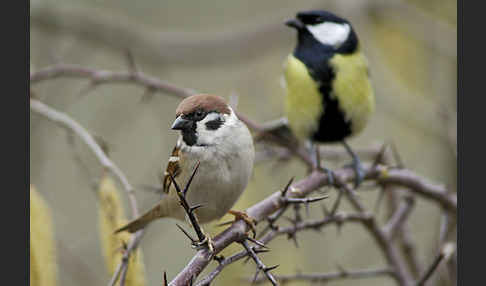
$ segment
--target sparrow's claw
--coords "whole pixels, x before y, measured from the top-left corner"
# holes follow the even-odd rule
[[[243,220],[248,226],[252,232],[254,238],[255,236],[256,238],[256,223],[255,219],[251,218],[246,212],[242,211],[229,210],[228,213],[234,216],[235,217],[235,221],[239,220]]]
[[[211,257],[214,253],[214,244],[212,239],[209,235],[205,234],[204,235],[205,237],[203,241],[193,241],[191,246],[197,250],[200,250],[206,248],[208,249],[211,255]]]

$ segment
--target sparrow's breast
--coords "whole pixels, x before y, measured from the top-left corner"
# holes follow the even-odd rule
[[[252,172],[254,157],[254,152],[253,145],[250,133],[245,132],[243,138],[238,139],[238,146],[218,146],[204,147],[185,149],[181,149],[181,169],[182,167],[181,178],[177,181],[181,185],[185,185],[195,165],[200,162],[199,169],[192,182],[187,197],[190,204],[202,204],[203,206],[196,211],[198,219],[202,223],[206,223],[220,218],[226,214],[236,202],[246,187]],[[185,213],[181,212],[178,217],[183,219]],[[177,204],[175,207],[181,208]]]

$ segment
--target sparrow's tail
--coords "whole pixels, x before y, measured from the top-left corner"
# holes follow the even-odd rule
[[[166,205],[163,200],[161,202],[151,209],[139,217],[133,220],[124,226],[114,231],[115,234],[125,230],[131,233],[133,233],[143,228],[151,222],[159,218],[167,216]]]

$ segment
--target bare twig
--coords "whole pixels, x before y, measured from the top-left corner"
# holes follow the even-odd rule
[[[186,199],[186,196],[193,179],[197,172],[200,165],[199,161],[195,167],[190,177],[183,190],[181,190],[179,186],[175,180],[172,173],[169,173],[170,178],[176,190],[181,205],[184,209],[199,239],[199,243],[208,242],[208,245],[210,248],[209,243],[210,243],[207,237],[204,233],[194,213],[197,209],[203,206],[199,204],[194,206],[190,206]],[[194,245],[195,241],[181,226],[177,225],[181,231],[183,231],[185,235],[189,237]]]
[[[436,257],[432,263],[418,281],[416,285],[419,286],[423,286],[432,275],[438,267],[440,263],[444,260],[448,260],[454,253],[456,247],[454,243],[450,242],[445,244],[444,245],[440,252]]]
[[[385,234],[389,239],[393,241],[395,237],[407,219],[411,212],[414,205],[414,200],[410,196],[406,196],[387,223],[382,229]]]
[[[299,273],[292,275],[276,275],[275,278],[279,281],[283,283],[294,281],[318,282],[322,283],[340,279],[353,279],[372,278],[380,276],[389,276],[393,274],[393,270],[389,269],[373,269],[371,270],[358,270],[350,271],[342,270],[337,272],[331,273]],[[265,281],[261,278],[256,280],[256,285]]]
[[[422,264],[418,256],[417,248],[409,228],[408,222],[404,220],[403,223],[396,225],[394,233],[399,234],[399,245],[412,275],[417,279],[422,271]],[[407,201],[411,200],[413,203],[415,197],[406,191],[400,188],[399,186],[391,184],[381,183],[382,189],[382,193],[387,195],[389,199],[390,215],[390,222],[393,217],[400,218],[399,214],[406,215],[406,212],[400,212],[406,210],[407,205]],[[401,168],[405,168],[402,160],[395,145],[390,143],[391,150],[388,149],[384,151],[382,158],[380,159],[380,163],[391,164],[392,156]],[[390,238],[393,240],[393,233]],[[411,211],[411,205],[409,211]]]
[[[124,174],[118,166],[110,159],[108,157],[96,141],[85,128],[66,114],[58,111],[46,105],[40,101],[32,98],[30,100],[30,109],[34,112],[41,115],[78,135],[94,154],[103,167],[108,170],[119,180],[128,196],[132,212],[134,218],[138,216],[138,211],[137,202],[134,193],[133,188]],[[143,229],[133,235],[118,267],[108,285],[114,285],[120,274],[122,274],[120,278],[120,285],[123,285],[128,265],[128,260],[131,253],[137,246],[143,234]]]
[[[182,88],[175,85],[147,75],[139,71],[125,71],[119,72],[89,68],[70,64],[59,64],[40,69],[30,74],[30,83],[35,84],[45,80],[64,77],[71,78],[85,78],[90,80],[89,91],[100,84],[115,83],[130,83],[139,85],[152,92],[157,91],[184,98],[198,93],[192,89]],[[273,143],[282,144],[294,154],[308,165],[311,165],[311,159],[304,147],[295,145],[295,141],[292,145],[287,143],[280,138],[267,133],[265,138]],[[238,117],[252,130],[260,133],[264,131],[262,126],[256,123],[240,113],[236,111]]]
[[[374,238],[381,249],[389,265],[394,271],[394,276],[393,276],[399,285],[411,285],[413,279],[408,270],[398,251],[386,234],[378,225],[375,218],[367,213],[363,205],[357,199],[355,195],[339,177],[337,177],[336,181],[344,192],[347,198],[356,211],[364,215],[367,215],[367,220],[363,222],[363,224]]]
[[[241,243],[245,249],[248,253],[249,256],[254,260],[257,265],[257,270],[254,277],[253,282],[254,280],[255,282],[258,277],[259,272],[263,272],[268,280],[272,283],[273,286],[278,285],[278,284],[273,276],[270,271],[278,267],[278,265],[270,267],[266,267],[263,263],[259,258],[253,249],[249,245],[247,241],[243,240]]]
[[[455,202],[455,198],[445,194],[445,189],[441,186],[435,185],[429,182],[410,171],[404,169],[396,170],[391,170],[381,165],[371,168],[370,164],[364,164],[365,178],[379,180],[392,181],[397,184],[401,184],[414,188],[406,189],[412,192],[420,194],[437,202],[443,205],[449,206],[451,211],[455,211],[456,207]],[[313,191],[329,184],[327,174],[323,172],[314,171],[307,177],[293,184],[289,189],[288,196],[293,197],[304,197]],[[278,191],[246,210],[247,214],[258,222],[266,218],[280,209],[285,205],[281,199],[281,191]],[[187,284],[188,279],[193,276],[198,276],[201,272],[209,263],[208,253],[203,250],[201,250],[191,259],[183,270],[172,280],[171,285],[182,285]],[[215,253],[216,254],[233,242],[241,240],[246,237],[246,231],[248,231],[248,227],[243,221],[238,221],[221,233],[213,238]],[[398,254],[395,248],[391,248],[380,228],[372,221],[370,224],[375,235],[379,239],[381,244],[393,260],[398,260]],[[351,182],[354,178],[354,171],[348,167],[334,171],[334,176],[339,177],[342,182]]]
[[[257,222],[265,219],[269,220],[270,231],[264,234],[261,240],[264,242],[279,234],[287,233],[294,236],[301,223],[307,223],[298,218],[299,214],[297,209],[294,225],[288,229],[275,227],[273,223],[281,216],[290,203],[295,203],[295,207],[299,209],[301,203],[314,201],[305,197],[318,188],[330,185],[329,179],[326,173],[313,171],[309,176],[294,184],[289,184],[284,192],[277,192],[251,207],[245,212]],[[413,280],[409,275],[395,248],[391,243],[390,236],[404,223],[409,209],[399,208],[387,225],[383,229],[378,226],[374,218],[365,209],[356,197],[354,190],[350,189],[346,184],[354,179],[354,171],[349,168],[342,168],[334,172],[341,190],[340,195],[345,195],[361,216],[359,221],[369,230],[383,251],[390,266],[393,270],[393,277],[402,285],[408,285]],[[85,68],[74,65],[57,65],[39,70],[31,74],[31,82],[35,83],[44,80],[60,77],[72,77],[87,78],[93,86],[105,83],[123,82],[137,84],[149,90],[165,92],[183,98],[196,93],[192,90],[181,88],[146,75],[132,66],[128,72],[119,72],[107,71]],[[405,187],[405,192],[418,195],[436,202],[452,215],[456,214],[457,204],[456,194],[449,194],[444,186],[435,184],[407,169],[392,168],[379,164],[364,164],[365,179],[375,181],[381,184],[395,185]],[[170,285],[186,285],[195,279],[210,262],[212,255],[219,252],[231,243],[237,241],[245,241],[248,227],[244,222],[238,221],[214,238],[214,252],[209,253],[207,249],[200,250],[179,274],[171,281]],[[265,132],[265,128],[249,119],[238,112],[238,117],[247,124],[250,129],[259,134],[258,138],[283,146],[310,166],[311,161],[307,150],[293,141],[282,140],[279,135]],[[126,184],[115,165],[102,161],[120,180],[131,197],[133,192],[132,188],[125,179]],[[231,260],[223,259],[219,266],[206,281],[212,281],[223,267],[235,260],[248,255],[248,251],[243,254],[238,254]],[[116,273],[126,273],[123,262]],[[335,217],[339,203],[336,203],[331,214]],[[130,243],[128,249],[135,247],[137,239],[134,244]],[[256,254],[260,247],[251,248]],[[44,104],[39,102],[37,109]]]
[[[46,80],[64,77],[71,78],[84,78],[89,79],[92,85],[97,85],[109,83],[134,83],[136,84],[152,90],[162,92],[180,97],[186,97],[197,93],[193,90],[179,87],[172,84],[147,75],[140,71],[121,71],[119,72],[89,68],[71,64],[57,64],[59,65],[50,66],[38,70],[30,74],[30,85]]]

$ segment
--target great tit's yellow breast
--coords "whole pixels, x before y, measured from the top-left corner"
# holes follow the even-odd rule
[[[319,87],[316,81],[311,77],[307,68],[302,62],[290,54],[285,64],[285,77],[287,93],[285,103],[285,110],[290,127],[296,136],[300,138],[307,138],[318,129],[319,119],[323,111],[322,97],[319,92]]]
[[[344,114],[347,120],[351,121],[351,134],[355,135],[362,131],[365,127],[369,118],[374,111],[375,106],[374,93],[369,77],[367,60],[359,50],[357,52],[347,55],[336,54],[331,58],[330,63],[334,70],[334,78],[332,85],[331,97],[337,98],[341,110]]]

